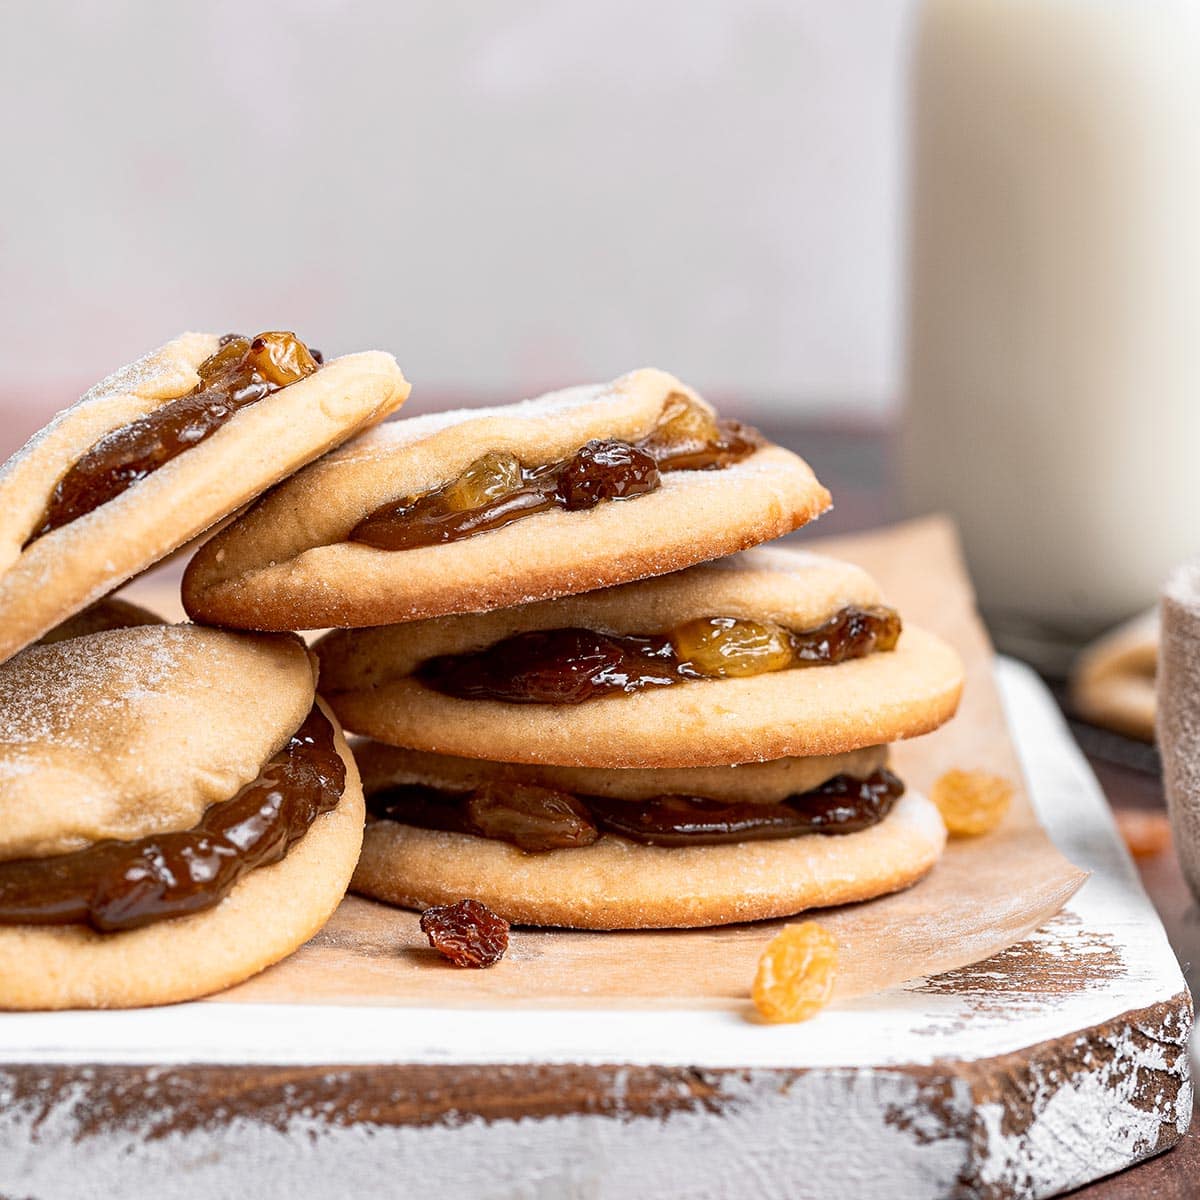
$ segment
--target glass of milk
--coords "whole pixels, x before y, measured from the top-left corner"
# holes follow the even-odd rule
[[[958,518],[983,609],[1000,645],[1056,670],[1078,643],[1152,602],[1171,565],[1200,551],[1200,4],[1193,0],[928,0],[920,12],[916,53],[904,481],[911,511],[946,510]]]

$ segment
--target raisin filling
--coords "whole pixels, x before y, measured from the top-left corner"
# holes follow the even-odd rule
[[[814,628],[798,632],[776,625],[728,617],[702,618],[684,623],[665,635],[616,635],[578,628],[539,630],[514,635],[478,652],[433,657],[420,665],[414,674],[425,686],[455,698],[523,703],[576,704],[607,695],[626,694],[698,679],[749,676],[786,669],[833,664],[895,648],[902,627],[898,613],[882,606],[868,609],[849,606]]]
[[[105,840],[67,855],[0,862],[0,924],[59,925],[85,923],[102,932],[127,930],[215,907],[250,870],[280,861],[320,815],[338,805],[345,785],[345,765],[335,747],[332,724],[315,706],[284,748],[265,765],[260,776],[231,799],[210,805],[197,825],[188,831],[158,834],[131,841]]]
[[[196,369],[201,380],[191,392],[165,403],[144,416],[103,436],[58,481],[43,512],[25,546],[95,510],[189,449],[209,438],[240,410],[317,371],[322,359],[319,351],[312,351],[291,332],[265,332],[252,339],[231,333],[222,338],[219,349]]]
[[[454,481],[423,495],[389,502],[368,514],[349,534],[349,540],[386,550],[402,550],[447,543],[503,527],[520,518],[557,508],[573,512],[592,508],[606,501],[630,499],[658,489],[663,472],[722,469],[744,458],[765,443],[760,434],[731,420],[716,420],[681,393],[670,394],[656,429],[635,443],[608,438],[590,441],[568,459],[527,468],[511,453],[489,453],[472,462]]]
[[[635,801],[580,795],[524,783],[486,783],[466,793],[417,783],[388,786],[367,797],[368,811],[375,819],[505,841],[530,854],[590,845],[604,832],[648,845],[667,846],[707,845],[800,836],[807,834],[842,835],[863,831],[884,819],[905,790],[902,781],[885,767],[862,779],[839,774],[817,788],[767,804],[741,803],[679,795],[666,795]]]

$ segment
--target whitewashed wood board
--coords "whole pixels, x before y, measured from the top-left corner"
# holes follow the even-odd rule
[[[735,1197],[1044,1197],[1103,1176],[1171,1145],[1185,1131],[1193,1108],[1187,1049],[1191,1006],[1178,965],[1121,844],[1102,794],[1045,689],[1027,669],[1001,660],[997,676],[1040,817],[1065,855],[1094,874],[1058,917],[1027,941],[984,963],[836,1006],[808,1024],[767,1028],[731,1011],[332,1008],[318,1005],[195,1004],[140,1012],[6,1015],[0,1018],[0,1195],[54,1200],[82,1197],[362,1197]]]

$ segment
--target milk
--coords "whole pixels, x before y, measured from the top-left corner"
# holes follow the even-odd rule
[[[1077,641],[1151,603],[1170,566],[1200,550],[1200,5],[1190,0],[928,0],[920,17],[915,71],[910,316],[904,475],[910,509],[949,509],[959,520],[983,608],[1001,642],[1020,649]]]

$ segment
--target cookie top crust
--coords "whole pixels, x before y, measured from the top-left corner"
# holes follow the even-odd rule
[[[89,389],[77,402],[56,414],[45,427],[38,431],[0,469],[0,573],[17,561],[56,482],[85,453],[105,435],[144,416],[195,387],[199,381],[198,366],[218,349],[219,336],[189,331],[119,369]]]
[[[29,648],[0,667],[0,860],[67,853],[107,837],[128,840],[154,833],[191,828],[210,804],[230,797],[259,774],[261,767],[295,732],[312,706],[315,692],[315,667],[304,645],[295,637],[234,634],[191,626],[147,625],[113,630]]]
[[[789,796],[812,790],[841,773],[862,779],[887,764],[887,746],[872,746],[838,755],[780,759],[764,763],[672,769],[613,770],[497,762],[440,755],[388,746],[382,743],[359,739],[353,747],[366,795],[397,785],[416,784],[466,792],[487,783],[530,783],[575,794],[626,800],[646,800],[671,794],[740,803],[774,804]]]
[[[714,411],[696,393],[666,372],[645,368],[603,385],[576,386],[508,405],[436,413],[379,426],[289,480],[223,534],[204,561],[223,551],[218,574],[229,574],[259,559],[248,552],[252,537],[272,532],[271,557],[277,560],[293,558],[309,548],[342,542],[364,516],[384,503],[433,490],[455,479],[470,464],[488,451],[510,452],[529,466],[568,456],[593,438],[639,439],[652,429],[668,396],[678,391],[709,412]]]
[[[190,392],[199,382],[198,367],[218,349],[220,338],[212,334],[185,333],[98,383],[75,404],[57,415],[0,469],[0,661],[108,591],[212,527],[286,475],[398,408],[410,389],[391,355],[374,351],[333,359],[314,373],[235,412],[212,436],[173,458],[121,494],[62,527],[30,540],[56,484],[99,440]]]
[[[710,416],[714,411],[694,391],[666,372],[643,368],[604,385],[576,387],[508,406],[437,414],[379,427],[282,484],[200,550],[184,577],[184,604],[194,618],[244,628],[358,627],[491,609],[620,584],[729,554],[790,531],[825,511],[831,499],[802,458],[766,442],[741,460],[717,470],[678,470],[664,475],[657,490],[628,500],[605,501],[585,511],[538,511],[497,529],[445,543],[391,551],[347,539],[362,520],[382,506],[429,493],[452,482],[486,453],[510,454],[528,469],[563,460],[596,438],[635,442],[653,431],[672,397],[681,397]]]

